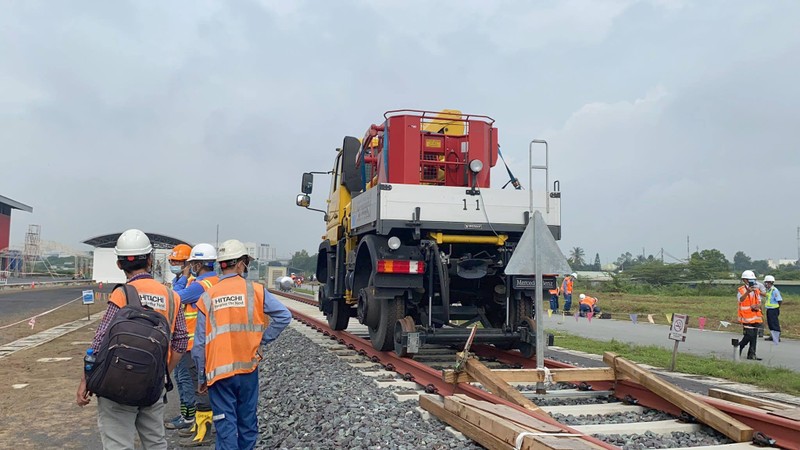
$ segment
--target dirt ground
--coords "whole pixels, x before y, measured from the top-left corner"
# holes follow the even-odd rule
[[[0,377],[4,394],[0,398],[0,448],[33,449],[47,448],[80,449],[102,447],[97,434],[96,413],[96,400],[83,409],[75,404],[75,395],[81,372],[81,360],[95,329],[93,325],[68,334],[48,343],[32,349],[18,352],[0,360]],[[72,357],[69,361],[47,362],[37,362],[37,358]],[[13,389],[12,384],[30,384],[23,389]]]
[[[82,358],[93,337],[98,321],[40,346],[18,352],[0,360],[0,414],[0,448],[29,449],[55,448],[68,449],[102,449],[97,426],[96,397],[87,407],[81,408],[75,404],[75,396],[82,369]],[[69,306],[38,320],[33,331],[26,325],[21,329],[12,326],[13,333],[3,333],[3,341],[11,340],[38,332],[59,324],[86,317],[86,307],[77,302],[75,307]],[[179,401],[175,390],[170,393],[166,416],[171,417],[177,414]],[[177,433],[168,431],[169,448],[177,448]],[[40,358],[54,358],[71,356],[71,360],[52,362],[36,362]],[[92,307],[92,313],[105,310],[105,302],[100,302]],[[27,387],[15,390],[11,385],[28,383]],[[2,323],[8,323],[15,321],[4,317]]]
[[[0,330],[0,345],[35,334],[52,327],[79,319],[86,319],[87,315],[87,306],[83,305],[79,300],[51,313],[37,318],[32,330],[27,321],[11,327]],[[14,315],[3,316],[0,320],[0,326],[11,323],[31,317],[34,314],[12,314]],[[89,311],[93,314],[106,310],[106,301],[101,301],[89,306]],[[46,310],[40,310],[35,313],[43,312]]]

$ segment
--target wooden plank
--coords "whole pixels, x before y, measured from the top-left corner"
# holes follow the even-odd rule
[[[776,410],[780,410],[793,409],[792,405],[782,403],[765,399],[758,398],[748,395],[728,390],[717,388],[708,388],[708,396],[736,403],[771,411]]]
[[[604,367],[606,368],[578,368],[550,369],[553,382],[578,382],[601,381],[614,381],[616,380],[613,368]],[[544,371],[533,369],[494,369],[493,371],[499,378],[508,383],[528,383],[545,382],[545,377]],[[461,372],[458,373],[453,370],[443,370],[443,381],[450,383],[472,382],[476,381],[468,372]]]
[[[459,416],[475,426],[480,428],[509,444],[515,444],[517,437],[524,432],[538,432],[519,425],[507,419],[493,415],[461,402],[455,397],[445,397],[444,402],[445,409]],[[573,450],[594,450],[603,448],[585,440],[578,436],[527,436],[523,438],[522,449]]]
[[[671,403],[694,417],[699,421],[708,425],[736,442],[744,442],[751,441],[754,433],[753,429],[719,410],[695,398],[692,394],[688,393],[665,381],[647,370],[643,369],[634,363],[623,358],[614,353],[606,352],[602,359],[617,372],[623,374]]]
[[[420,395],[419,403],[421,407],[449,425],[453,427],[471,439],[490,450],[514,450],[514,446],[506,443],[487,432],[474,426],[470,423],[445,409],[442,401],[437,395]]]
[[[501,417],[525,427],[535,430],[554,433],[561,432],[562,428],[560,427],[523,413],[505,405],[498,405],[483,401],[474,399],[464,395],[457,394],[453,396],[453,399],[488,413]]]
[[[516,389],[498,377],[493,374],[492,370],[488,368],[475,358],[469,358],[466,362],[465,366],[466,372],[482,384],[487,389],[494,394],[504,399],[530,410],[542,412],[540,408]]]
[[[792,408],[794,409],[782,410],[770,411],[769,414],[775,415],[781,417],[796,421],[800,421],[800,408]]]

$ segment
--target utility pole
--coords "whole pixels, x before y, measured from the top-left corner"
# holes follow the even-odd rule
[[[218,250],[219,246],[219,224],[217,224],[216,229],[216,246],[215,246]]]
[[[689,235],[687,235],[687,261],[691,260],[690,259],[690,246]]]
[[[796,264],[800,264],[800,226],[798,226],[797,229],[797,236],[798,254],[798,260],[796,263]]]
[[[661,262],[663,265],[664,261],[664,253],[663,246],[660,250]]]

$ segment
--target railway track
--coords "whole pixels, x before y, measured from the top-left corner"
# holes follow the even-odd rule
[[[774,414],[783,410],[777,403],[765,401],[756,407],[705,396],[695,397],[710,411],[719,411],[755,430],[754,442],[735,442],[699,422],[695,417],[704,418],[705,412],[697,411],[693,417],[640,383],[628,380],[589,379],[585,381],[551,382],[546,385],[531,383],[516,383],[517,388],[511,392],[500,391],[488,380],[487,387],[464,375],[450,374],[450,381],[459,376],[471,382],[446,382],[442,370],[453,368],[457,351],[444,347],[425,347],[412,359],[399,357],[392,352],[380,352],[373,349],[369,341],[367,328],[352,318],[347,331],[334,331],[330,329],[315,300],[303,295],[273,291],[277,295],[294,301],[289,306],[295,318],[340,344],[339,349],[345,349],[359,356],[366,366],[380,364],[384,369],[372,372],[371,376],[380,377],[389,385],[394,384],[398,400],[419,400],[428,410],[439,411],[438,417],[489,448],[515,448],[510,442],[486,436],[486,430],[472,426],[447,411],[457,409],[456,404],[487,408],[487,404],[496,405],[512,416],[525,415],[548,432],[539,434],[573,436],[570,446],[560,447],[555,443],[532,446],[524,438],[518,442],[517,448],[669,448],[718,449],[732,450],[758,448],[757,444],[774,447],[800,450],[800,415],[794,419]],[[517,352],[500,350],[490,346],[475,346],[471,350],[491,372],[513,377],[509,372],[535,368],[535,361],[524,358]],[[550,370],[578,369],[568,364],[547,358],[545,364]],[[519,427],[501,427],[495,433],[518,436]],[[400,378],[393,383],[386,372],[396,372]],[[535,406],[525,407],[526,401]]]

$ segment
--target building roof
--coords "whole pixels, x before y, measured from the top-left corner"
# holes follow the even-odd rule
[[[188,242],[162,234],[145,232],[155,249],[170,249],[179,244],[185,244],[191,246]],[[103,235],[87,239],[83,243],[94,247],[103,248],[114,248],[119,237],[122,233],[120,232],[111,234]]]
[[[8,206],[12,209],[16,209],[28,212],[33,212],[33,208],[30,206],[24,204],[3,196],[0,196],[0,204],[4,204]]]

